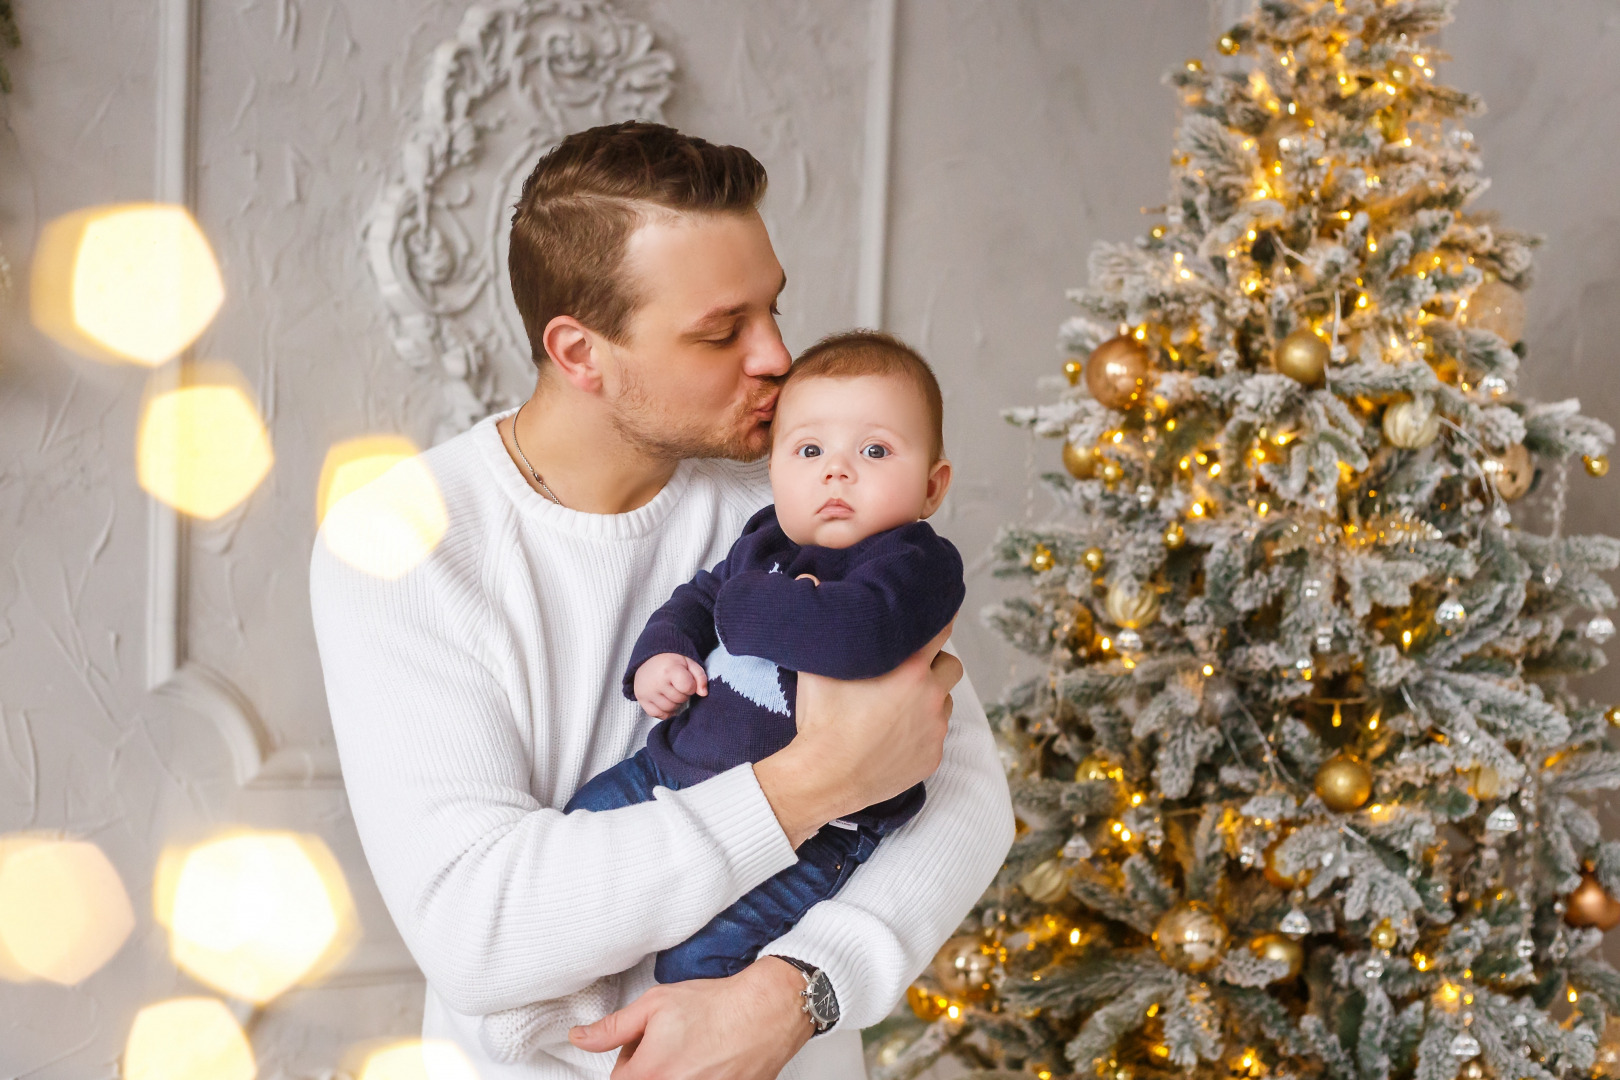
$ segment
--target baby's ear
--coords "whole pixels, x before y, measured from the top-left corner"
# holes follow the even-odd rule
[[[927,480],[925,503],[919,518],[926,519],[936,512],[944,500],[949,489],[952,476],[952,467],[949,459],[941,458],[931,467]]]

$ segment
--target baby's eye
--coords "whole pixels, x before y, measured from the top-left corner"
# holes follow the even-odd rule
[[[888,448],[878,444],[870,444],[861,450],[862,455],[870,459],[881,459],[889,456],[890,452]]]
[[[806,458],[815,458],[820,456],[822,452],[821,448],[817,445],[813,444],[807,444],[800,447],[797,452],[799,456]]]

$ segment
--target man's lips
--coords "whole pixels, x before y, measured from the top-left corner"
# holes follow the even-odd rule
[[[816,513],[819,517],[841,519],[851,517],[854,511],[847,503],[840,499],[835,498],[825,501]]]
[[[753,414],[767,420],[773,419],[778,397],[778,394],[772,394],[769,398],[765,399],[764,402],[753,410]]]

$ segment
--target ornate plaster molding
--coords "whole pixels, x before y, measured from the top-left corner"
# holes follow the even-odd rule
[[[662,120],[661,108],[672,88],[674,59],[656,46],[648,26],[620,15],[604,0],[508,0],[469,8],[455,36],[433,50],[419,116],[410,127],[387,182],[367,216],[364,233],[367,258],[387,310],[392,345],[407,364],[437,374],[444,408],[434,441],[441,441],[528,394],[529,346],[507,285],[506,250],[511,208],[534,161],[569,132],[628,119]]]

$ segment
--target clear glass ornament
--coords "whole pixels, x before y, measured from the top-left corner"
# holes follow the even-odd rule
[[[1323,592],[1324,584],[1319,578],[1310,578],[1303,582],[1302,589],[1304,596],[1309,599],[1314,599],[1320,596]]]
[[[1597,644],[1604,644],[1615,635],[1615,625],[1611,618],[1606,615],[1598,615],[1588,621],[1584,629],[1585,636]]]
[[[1548,587],[1553,587],[1557,585],[1561,579],[1563,575],[1562,569],[1556,564],[1549,564],[1542,572],[1541,577],[1542,583]]]
[[[1144,507],[1151,506],[1155,498],[1155,490],[1151,484],[1139,484],[1136,489],[1135,493],[1140,505]]]
[[[1453,1056],[1463,1059],[1468,1059],[1477,1056],[1481,1051],[1480,1043],[1471,1033],[1464,1031],[1455,1036],[1450,1045],[1450,1052]]]
[[[1522,959],[1528,959],[1534,955],[1535,951],[1535,943],[1531,938],[1527,937],[1518,940],[1515,945],[1514,950],[1516,955]]]
[[[1376,956],[1368,959],[1362,970],[1365,977],[1368,981],[1377,981],[1385,973],[1385,965],[1381,959]]]
[[[1334,633],[1331,626],[1321,626],[1315,631],[1314,644],[1318,652],[1328,652],[1332,648],[1334,641]]]
[[[1291,908],[1279,922],[1279,930],[1283,933],[1293,935],[1303,935],[1311,932],[1311,924],[1309,918],[1303,910],[1296,906]]]
[[[1499,806],[1490,813],[1485,822],[1486,832],[1500,834],[1509,834],[1518,831],[1520,824],[1517,816],[1511,808],[1505,804]]]
[[[1499,503],[1493,510],[1491,516],[1493,523],[1499,526],[1504,527],[1512,523],[1512,514],[1508,507],[1504,504]]]
[[[1142,639],[1138,632],[1133,629],[1127,628],[1121,630],[1116,636],[1116,643],[1120,649],[1128,652],[1139,651],[1143,645]]]
[[[1482,391],[1493,397],[1499,397],[1508,391],[1508,384],[1506,379],[1498,375],[1487,375],[1480,381],[1479,386]]]
[[[1085,837],[1077,834],[1071,837],[1063,846],[1061,854],[1066,860],[1079,861],[1089,858],[1094,852],[1093,847]]]
[[[1461,602],[1454,598],[1448,598],[1437,607],[1435,614],[1436,622],[1444,627],[1458,627],[1467,619],[1467,613]]]

